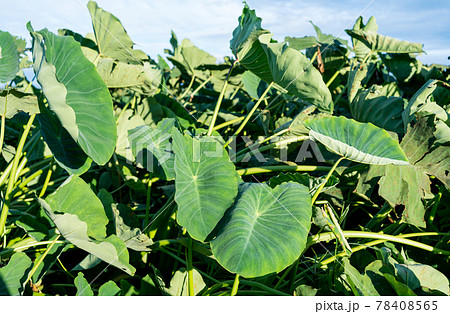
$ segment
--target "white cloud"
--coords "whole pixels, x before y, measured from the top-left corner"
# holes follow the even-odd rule
[[[218,57],[230,55],[229,42],[233,30],[242,11],[243,3],[239,0],[199,0],[193,1],[171,0],[160,1],[138,0],[131,1],[115,0],[97,0],[99,6],[114,14],[119,18],[138,47],[154,57],[158,54],[163,54],[163,49],[169,47],[170,29],[174,30],[179,40],[188,37],[199,47]],[[449,64],[446,56],[450,55],[450,37],[446,33],[450,27],[450,8],[445,0],[424,2],[419,0],[401,1],[375,0],[363,14],[365,22],[373,14],[377,19],[380,33],[405,40],[424,43],[428,54],[423,61]],[[307,22],[311,20],[325,32],[337,35],[347,27],[351,27],[360,12],[370,1],[349,0],[345,1],[301,1],[287,0],[281,1],[257,0],[247,0],[250,7],[256,9],[258,16],[263,17],[263,26],[274,34],[274,39],[281,40],[286,36],[298,36],[315,35],[314,28]],[[43,0],[39,1],[21,0],[19,10],[17,3],[10,1],[4,1],[0,14],[0,29],[30,39],[24,24],[30,19],[36,30],[46,27],[55,32],[60,28],[68,28],[83,34],[92,31],[89,13],[86,8],[87,0]],[[341,36],[348,39],[344,32]]]

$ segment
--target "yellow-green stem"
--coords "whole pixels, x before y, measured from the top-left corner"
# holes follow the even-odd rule
[[[233,135],[228,140],[224,145],[224,147],[227,147],[233,140],[243,129],[250,119],[260,104],[272,87],[274,83],[275,82],[271,82],[259,99],[255,105],[253,107],[239,127]]]
[[[196,77],[194,73],[194,75],[192,77],[190,82],[188,86],[184,92],[180,97],[180,99],[183,99],[187,94],[191,88],[194,82]]]
[[[245,175],[249,175],[263,173],[267,173],[277,171],[294,171],[298,172],[307,171],[329,171],[331,168],[327,166],[319,166],[307,165],[303,166],[297,165],[298,166],[292,165],[294,166],[286,165],[281,165],[277,166],[272,166],[256,167],[241,169],[237,170],[237,173],[242,176]]]
[[[233,284],[232,290],[231,292],[231,296],[235,296],[237,293],[239,285],[239,274],[236,274]]]
[[[192,252],[192,239],[189,235],[188,237],[187,248],[187,252],[186,256],[187,260],[186,262],[187,266],[188,278],[188,288],[189,296],[193,296],[195,295],[194,288],[193,271]]]
[[[227,121],[214,127],[213,130],[214,131],[218,130],[227,126],[241,121],[245,119],[245,116],[241,116],[241,117]]]
[[[211,76],[203,82],[192,92],[190,96],[189,101],[191,101],[196,94],[213,78],[213,76]]]
[[[22,155],[22,150],[24,146],[25,142],[35,118],[35,114],[30,116],[27,124],[21,137],[18,145],[16,149],[16,154],[15,154],[10,176],[5,194],[5,199],[4,201],[0,218],[0,235],[3,235],[8,213],[9,211],[9,207],[12,197],[12,193],[15,182],[14,178],[16,177],[17,168],[18,168],[19,161]]]
[[[41,255],[37,261],[35,261],[34,265],[29,274],[24,284],[25,286],[32,277],[40,265],[43,261],[46,256],[47,256],[51,249],[60,237],[62,235],[58,235],[47,248],[45,252]]]
[[[314,204],[315,201],[322,190],[323,188],[326,184],[334,171],[337,167],[341,160],[342,161],[346,157],[341,157],[340,160],[339,158],[328,173],[323,183],[319,186],[317,190],[313,196],[311,202],[311,204]]]

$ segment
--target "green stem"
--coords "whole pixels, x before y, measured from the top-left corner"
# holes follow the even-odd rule
[[[190,82],[188,86],[185,90],[183,94],[180,97],[180,99],[183,99],[187,94],[191,88],[194,82],[196,77],[194,73],[194,75],[192,77]]]
[[[321,192],[324,186],[325,186],[332,174],[335,170],[340,162],[341,161],[346,158],[344,157],[340,157],[342,158],[339,158],[328,173],[323,183],[319,186],[317,190],[313,196],[311,202],[313,205],[318,196]]]
[[[51,249],[60,237],[62,235],[58,235],[47,248],[45,252],[41,255],[37,261],[35,262],[33,267],[29,273],[24,285],[26,285],[28,282],[32,277],[40,265],[43,261],[46,256],[47,256]]]
[[[339,75],[340,71],[341,70],[337,70],[329,80],[326,84],[327,87],[329,87],[338,75]]]
[[[21,252],[27,249],[35,246],[52,244],[51,243],[54,241],[44,241],[40,242],[35,240],[31,238],[28,238],[23,240],[18,243],[15,243],[12,247],[8,248],[0,252],[0,257],[6,255],[17,252]],[[64,243],[68,244],[71,242],[65,241],[58,241],[55,243]],[[32,239],[29,242],[28,239]],[[25,244],[20,244],[23,243]]]
[[[288,128],[267,137],[263,140],[255,143],[243,149],[235,154],[236,157],[244,154],[256,147],[272,139],[280,136],[285,133],[289,132],[291,130]]]
[[[186,253],[188,278],[188,288],[189,296],[195,296],[194,288],[193,271],[192,252],[192,239],[189,235],[187,241],[187,251]]]
[[[152,182],[151,178],[150,178],[147,185],[146,206],[145,217],[144,223],[144,226],[147,226],[149,221],[150,207],[151,193],[151,189],[153,181]]]
[[[218,130],[227,126],[241,121],[245,119],[245,116],[241,116],[241,117],[227,121],[214,127],[213,130],[214,131]]]
[[[203,82],[192,92],[190,96],[189,101],[192,101],[193,97],[210,81],[213,77],[214,76],[211,76]]]
[[[239,274],[236,274],[232,289],[231,294],[231,296],[235,296],[237,293],[239,285]]]
[[[228,140],[224,145],[224,147],[227,147],[233,140],[243,129],[250,119],[260,104],[272,87],[274,83],[275,82],[271,82],[259,99],[257,102],[253,107],[239,127],[236,131]]]
[[[22,150],[36,115],[34,114],[30,116],[30,117],[18,144],[11,171],[10,176],[5,194],[5,199],[4,201],[0,218],[0,236],[4,235],[3,234],[9,210],[9,206],[12,198],[12,191],[16,180],[12,180],[16,177],[17,168],[22,154]]]
[[[431,224],[432,224],[434,220],[437,210],[437,208],[440,202],[444,189],[444,188],[442,185],[439,189],[439,191],[436,196],[434,201],[433,206],[431,209],[428,221],[430,225]]]
[[[406,238],[409,237],[420,236],[426,234],[427,236],[446,235],[450,235],[446,233],[428,232],[430,233],[417,233],[395,236],[385,234],[369,232],[359,231],[342,231],[343,235],[347,238],[361,238],[376,239],[398,243],[411,246],[431,252],[437,254],[446,255],[450,255],[450,251],[440,249],[415,241]],[[336,238],[333,232],[329,232],[325,233],[322,233],[309,238],[307,247],[309,247],[320,242],[327,242],[332,240]]]
[[[237,170],[237,173],[242,176],[245,175],[249,175],[263,173],[267,173],[277,171],[294,171],[298,172],[305,171],[326,171],[330,170],[330,167],[326,166],[315,166],[307,165],[303,166],[299,165],[295,166],[285,165],[280,165],[278,166],[272,166],[256,167],[241,169]]]
[[[232,95],[231,93],[230,100],[233,100],[238,91],[242,88],[242,85],[238,85],[240,86],[237,86],[234,92],[233,93]]]
[[[52,172],[53,160],[50,165],[50,167],[47,173],[47,175],[44,182],[43,186],[40,193],[38,197],[41,198],[43,197],[45,193],[51,178]]]
[[[211,122],[208,129],[207,136],[211,136],[219,111],[228,83],[228,80],[231,73],[236,63],[236,61],[235,61],[230,68],[218,99],[216,104]]]

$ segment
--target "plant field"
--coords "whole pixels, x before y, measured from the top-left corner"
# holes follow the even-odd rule
[[[450,295],[450,66],[422,64],[416,57],[425,52],[422,44],[400,40],[378,33],[377,20],[358,18],[352,29],[346,29],[351,41],[324,34],[315,23],[316,37],[292,33],[282,41],[275,40],[256,12],[244,4],[235,29],[230,31],[230,56],[219,60],[187,39],[179,40],[173,32],[166,50],[155,60],[136,48],[119,20],[92,1],[87,4],[92,20],[92,33],[82,35],[73,30],[37,30],[28,22],[29,42],[0,30],[0,132],[0,295],[39,295],[126,296],[137,295],[206,296],[253,295],[304,296],[321,295],[378,296]]]

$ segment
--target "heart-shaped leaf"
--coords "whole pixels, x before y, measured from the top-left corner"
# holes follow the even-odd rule
[[[175,183],[176,189],[175,200],[178,205],[177,222],[182,226],[186,228],[192,238],[203,242],[212,231],[223,216],[225,212],[232,204],[238,192],[238,182],[234,164],[230,160],[228,154],[221,144],[211,137],[194,138],[189,135],[183,135],[174,127],[172,132],[173,140],[173,150],[175,154]]]
[[[48,102],[50,109],[56,114],[62,125],[88,156],[101,165],[105,164],[111,157],[115,147],[116,139],[116,125],[114,117],[111,97],[105,84],[98,74],[94,66],[83,54],[79,44],[70,36],[61,37],[54,34],[45,29],[35,33],[29,23],[28,28],[33,38],[33,49],[34,69],[37,79]]]
[[[0,289],[0,296],[17,296],[22,294],[24,287],[23,287],[29,271],[32,265],[32,262],[28,256],[22,252],[20,252],[13,255],[6,266],[0,269],[0,278],[1,282]]]
[[[212,252],[219,263],[227,270],[245,277],[257,277],[280,271],[294,262],[306,247],[308,233],[310,229],[312,212],[311,207],[311,199],[308,187],[294,183],[284,183],[272,189],[265,184],[253,184],[241,184],[239,195],[234,206],[228,211],[223,220],[219,223],[217,235],[211,242]]]
[[[19,54],[14,39],[10,33],[2,31],[0,31],[0,82],[4,83],[9,81],[13,79],[15,75],[19,70]]]
[[[391,137],[388,132],[370,123],[361,123],[341,116],[339,117],[326,117],[313,120],[308,120],[304,123],[310,130],[309,134],[312,139],[318,141],[328,148],[329,150],[350,160],[362,163],[378,165],[391,164],[408,165],[408,159],[396,140]]]

